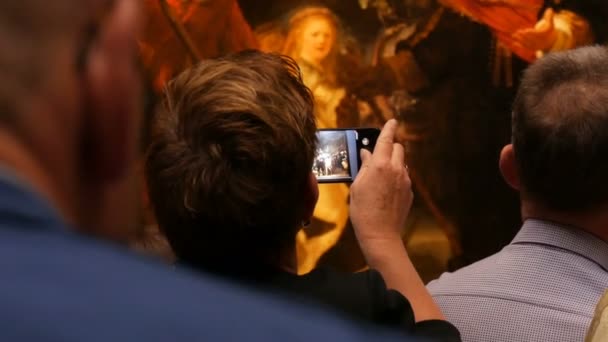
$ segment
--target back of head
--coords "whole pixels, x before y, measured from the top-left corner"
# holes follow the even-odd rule
[[[168,84],[160,109],[155,120],[151,146],[148,152],[146,173],[150,196],[158,222],[182,262],[234,275],[246,274],[253,265],[272,266],[284,248],[291,248],[303,214],[303,194],[307,188],[316,142],[313,102],[309,89],[303,86],[296,63],[285,57],[253,51],[247,51],[219,59],[204,61],[181,74]]]
[[[0,6],[0,70],[0,108],[1,118],[5,123],[9,116],[20,110],[20,101],[40,90],[52,70],[49,65],[57,62],[60,54],[69,50],[69,45],[81,32],[84,21],[101,1],[86,0],[82,1],[72,0],[45,1],[41,0],[24,0],[22,1],[1,1]]]
[[[134,215],[127,208],[111,205],[114,194],[131,191],[130,173],[138,137],[140,89],[139,70],[135,66],[135,36],[139,26],[139,0],[58,0],[54,1],[22,0],[0,2],[0,122],[0,159],[3,165],[17,173],[56,208],[62,218],[78,230],[112,239],[124,240],[130,233],[124,226],[112,225],[115,219],[133,228]]]
[[[548,55],[531,66],[525,73],[514,104],[513,119],[513,143],[524,195],[551,209],[568,212],[591,210],[608,202],[608,93],[608,50],[602,47],[587,47]]]

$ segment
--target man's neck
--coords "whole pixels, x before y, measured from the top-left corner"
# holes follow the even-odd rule
[[[522,217],[524,221],[527,219],[537,219],[549,221],[580,229],[589,233],[608,243],[608,204],[604,205],[592,210],[577,212],[562,212],[548,209],[542,205],[528,201],[524,201],[522,205]]]
[[[36,155],[30,150],[26,144],[5,129],[0,126],[0,163],[12,170],[22,179],[27,182],[55,208],[68,223],[74,223],[78,220],[74,209],[70,204],[69,198],[65,195],[67,191],[60,191],[63,187],[54,181],[54,173],[52,169],[43,167],[41,161],[33,156]]]

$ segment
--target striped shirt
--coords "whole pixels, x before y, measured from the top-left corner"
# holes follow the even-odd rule
[[[608,244],[586,232],[549,222],[537,220],[527,220],[513,241],[500,252],[454,273],[446,273],[428,285],[429,290],[449,321],[459,329],[464,341],[495,342],[556,341],[583,341],[597,303],[608,285]]]

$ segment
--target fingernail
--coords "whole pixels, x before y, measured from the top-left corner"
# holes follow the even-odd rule
[[[390,119],[386,122],[385,126],[391,125],[397,122],[396,119],[392,118],[394,119]]]

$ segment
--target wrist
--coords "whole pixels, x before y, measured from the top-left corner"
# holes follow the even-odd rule
[[[380,234],[377,233],[369,234],[362,233],[355,228],[355,231],[358,242],[362,249],[368,249],[371,251],[381,250],[384,248],[397,248],[398,245],[403,246],[403,241],[400,232],[396,231],[388,233],[384,233]]]
[[[383,266],[387,263],[395,262],[398,258],[407,257],[406,247],[400,235],[395,235],[397,236],[384,238],[364,239],[359,242],[362,251],[370,267],[375,268]]]

